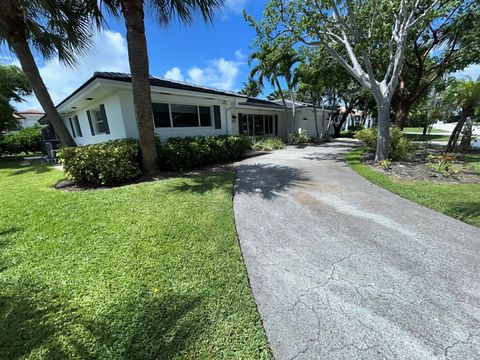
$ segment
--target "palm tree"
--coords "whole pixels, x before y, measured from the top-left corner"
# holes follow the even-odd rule
[[[142,157],[142,162],[145,173],[154,175],[158,170],[158,162],[156,149],[149,72],[149,63],[145,33],[144,17],[146,8],[156,17],[161,25],[168,25],[172,19],[176,18],[185,24],[192,21],[194,12],[199,11],[205,21],[211,21],[215,10],[223,6],[224,0],[152,0],[148,1],[140,0],[103,0],[104,5],[116,16],[123,16],[125,23],[130,68],[132,79],[132,85],[135,114]],[[91,0],[92,5],[98,4],[96,0]],[[97,13],[100,13],[100,8],[96,7]]]
[[[68,146],[77,146],[66,127],[55,106],[41,77],[30,47],[35,48],[46,60],[58,56],[59,60],[71,66],[75,63],[74,54],[81,54],[87,49],[91,37],[89,32],[90,21],[83,3],[75,0],[65,0],[61,1],[47,0],[26,1],[22,0],[0,0],[0,43],[6,42],[17,57],[34,93],[63,145]]]
[[[469,80],[465,81],[454,80],[448,87],[443,95],[443,100],[447,108],[454,110],[460,109],[460,118],[451,135],[446,148],[444,152],[450,152],[455,149],[459,136],[466,122],[468,121],[470,127],[462,139],[462,148],[467,150],[470,146],[471,138],[471,122],[476,113],[480,112],[480,79],[476,81]]]
[[[249,79],[247,83],[243,83],[244,86],[242,90],[239,91],[240,94],[246,95],[250,97],[256,97],[261,94],[262,90],[261,86],[260,86],[259,82],[253,79]]]

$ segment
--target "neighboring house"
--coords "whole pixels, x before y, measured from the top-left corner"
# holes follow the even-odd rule
[[[163,142],[171,137],[230,135],[242,134],[259,136],[268,135],[286,137],[287,131],[284,112],[282,107],[270,101],[250,98],[236,93],[151,77],[150,79],[152,95],[155,131]],[[56,107],[78,145],[89,144],[124,138],[138,138],[134,111],[131,78],[129,74],[106,72],[97,72]],[[49,132],[49,140],[54,141],[54,133],[49,126],[44,132]],[[40,122],[48,125],[48,120],[44,117]]]
[[[32,127],[39,124],[39,120],[44,116],[44,112],[34,109],[29,109],[22,111],[14,112],[12,116],[17,120],[17,127],[13,130],[8,133],[14,133],[22,129]]]
[[[312,104],[296,101],[295,104],[295,123],[294,132],[297,133],[304,130],[308,136],[312,137],[317,136],[314,112],[314,108]],[[317,125],[320,136],[324,135],[327,130],[329,122],[329,118],[331,111],[327,109],[323,109],[316,106],[315,110],[317,114]],[[287,119],[290,133],[292,130],[292,108],[293,102],[286,99],[285,104],[289,112],[288,119]],[[283,102],[280,98],[279,100],[274,100],[273,102],[283,107]],[[331,127],[328,134],[333,134],[333,130]]]

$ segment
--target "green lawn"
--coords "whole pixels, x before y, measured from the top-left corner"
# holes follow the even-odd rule
[[[428,135],[417,134],[405,133],[405,136],[412,141],[432,141],[430,140],[437,141],[448,141],[450,137],[449,135],[435,134],[426,134]]]
[[[404,130],[405,134],[406,133],[416,132],[423,133],[423,127],[405,127]],[[436,133],[441,134],[450,134],[446,131],[434,128],[431,128],[427,130],[427,135],[428,133],[432,134]]]
[[[363,153],[364,149],[360,149],[351,152],[346,156],[346,160],[351,167],[359,174],[371,182],[405,198],[463,221],[476,226],[480,226],[480,184],[440,184],[432,182],[412,181],[404,181],[395,179],[384,174],[379,173],[362,162],[361,157]]]
[[[0,162],[0,359],[54,359],[77,358],[120,359],[215,359],[220,358],[263,359],[271,356],[247,280],[235,231],[232,212],[232,189],[234,177],[232,173],[214,173],[201,176],[177,178],[98,191],[80,192],[61,192],[50,187],[63,176],[61,172],[46,165],[20,168],[17,161]]]

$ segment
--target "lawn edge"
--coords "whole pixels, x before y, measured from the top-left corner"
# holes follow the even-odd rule
[[[387,175],[378,172],[368,166],[361,161],[361,156],[365,153],[366,149],[365,147],[355,149],[351,150],[344,155],[344,160],[349,167],[357,174],[370,183],[392,193],[401,198],[411,202],[415,204],[426,208],[444,216],[446,216],[454,220],[477,229],[480,228],[480,226],[475,225],[453,216],[444,212],[442,212],[434,208],[418,202],[411,198],[405,196],[388,185],[381,181],[377,181],[374,179],[361,173],[355,165],[359,166],[368,171],[372,172],[386,182],[398,182],[399,180],[394,179]],[[421,181],[416,181],[412,180],[411,182],[423,182]],[[403,180],[407,183],[409,181]]]

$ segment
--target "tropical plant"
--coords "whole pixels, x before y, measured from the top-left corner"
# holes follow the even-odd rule
[[[253,79],[249,79],[247,83],[243,83],[243,88],[238,92],[241,94],[246,95],[250,97],[256,97],[262,93],[262,88],[258,81],[257,81]]]
[[[153,0],[149,1],[139,0],[103,0],[103,4],[116,16],[122,16],[125,22],[130,68],[132,79],[133,98],[135,115],[137,126],[143,166],[145,173],[152,174],[158,171],[158,160],[155,137],[150,84],[149,65],[144,20],[146,8],[162,25],[168,25],[173,19],[177,19],[184,23],[189,23],[193,20],[194,12],[199,11],[205,21],[211,21],[215,10],[223,6],[224,0]],[[96,13],[100,15],[101,9],[96,6]],[[90,0],[93,6],[98,3],[94,0]]]
[[[0,137],[0,154],[4,154],[11,155],[25,153],[37,153],[41,151],[41,127],[37,125],[37,126],[21,129],[19,132],[5,135]]]
[[[469,122],[473,122],[473,117],[480,112],[480,78],[476,81],[468,80],[460,80],[452,79],[449,85],[443,94],[443,102],[449,111],[454,111],[460,108],[460,118],[451,135],[446,148],[445,152],[451,152],[456,148],[458,139],[463,128],[468,118]],[[470,146],[471,136],[471,128],[470,130],[470,134],[466,134],[466,138],[464,141],[465,135],[462,139],[462,148],[467,150]]]
[[[33,48],[46,59],[57,57],[61,62],[72,66],[75,62],[75,56],[83,54],[88,48],[90,41],[91,18],[85,2],[72,0],[38,0],[34,1],[14,0],[0,0],[0,43],[6,42],[9,49],[15,53],[35,95],[63,145],[72,146],[76,145],[58,112],[50,96],[37,67],[31,48]]]
[[[12,105],[12,103],[18,103],[24,101],[23,96],[31,95],[32,90],[24,74],[17,66],[11,65],[10,66],[0,65],[0,132],[7,130],[11,130],[17,128],[17,120],[12,116],[15,109]]]

